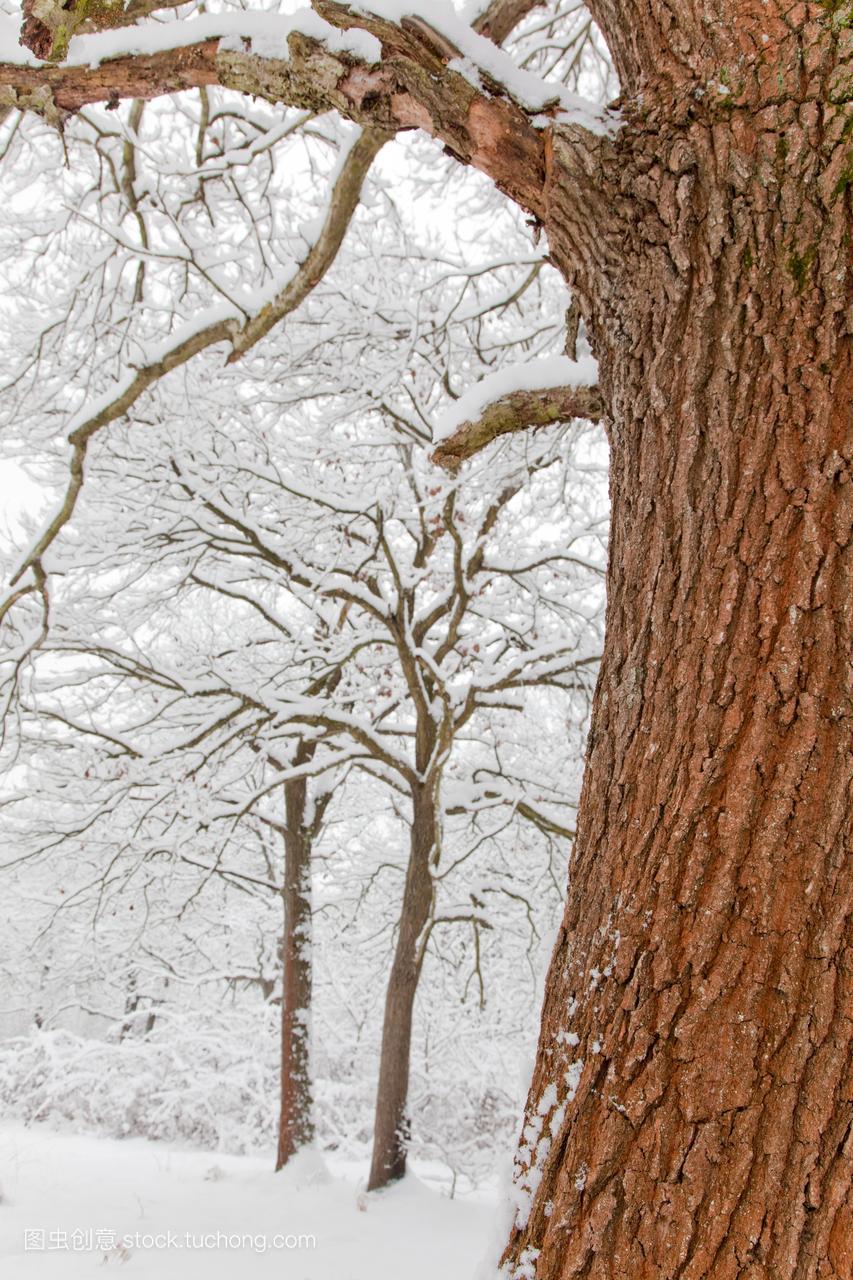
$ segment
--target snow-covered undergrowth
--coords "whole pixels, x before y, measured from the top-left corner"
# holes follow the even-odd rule
[[[240,1055],[231,1041],[195,1040],[191,1052],[189,1044],[155,1037],[111,1043],[82,1037],[66,1030],[39,1032],[0,1043],[0,1112],[28,1123],[51,1119],[114,1138],[138,1136],[156,1140],[186,1142],[204,1149],[243,1153],[272,1147],[275,1118],[275,1062],[255,1044],[245,1045]]]
[[[75,1280],[119,1271],[132,1280],[231,1280],[238,1275],[248,1280],[289,1277],[295,1280],[387,1280],[404,1273],[407,1280],[468,1280],[491,1269],[499,1234],[494,1200],[485,1196],[450,1199],[432,1184],[428,1167],[379,1195],[366,1196],[362,1189],[366,1167],[327,1162],[309,1152],[293,1167],[274,1175],[268,1161],[255,1157],[216,1156],[133,1139],[122,1142],[53,1132],[46,1126],[0,1125],[0,1275],[11,1280]]]
[[[276,1009],[256,1009],[251,1020],[243,1011],[165,1022],[148,1036],[113,1042],[79,1035],[65,1029],[37,1031],[0,1042],[0,1118],[32,1124],[46,1121],[110,1138],[138,1137],[188,1145],[211,1153],[254,1154],[271,1159],[277,1137],[279,1070]],[[489,1079],[455,1074],[449,1071],[415,1069],[412,1085],[412,1151],[415,1159],[435,1165],[446,1189],[463,1189],[489,1181],[505,1153],[511,1152],[521,1106],[521,1089],[497,1089]],[[346,1055],[337,1060],[325,1054],[316,1086],[317,1145],[322,1152],[355,1162],[369,1160],[376,1076]]]

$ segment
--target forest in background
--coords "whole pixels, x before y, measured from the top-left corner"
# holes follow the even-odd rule
[[[133,394],[124,414],[87,446],[85,487],[49,553],[50,602],[23,598],[11,616],[16,642],[3,653],[3,787],[0,812],[0,1109],[29,1121],[54,1118],[115,1136],[144,1135],[234,1152],[280,1149],[281,1034],[292,1066],[290,1143],[311,1139],[311,1115],[320,1147],[363,1158],[371,1149],[381,1051],[412,1054],[403,1145],[468,1186],[491,1178],[515,1140],[538,1023],[542,981],[564,900],[590,704],[602,642],[607,514],[606,448],[600,427],[575,420],[504,438],[450,473],[431,458],[435,447],[488,401],[589,352],[578,314],[535,229],[493,186],[420,136],[374,139],[329,114],[279,109],[220,89],[82,110],[62,123],[10,111],[0,137],[3,379],[0,424],[5,449],[43,489],[46,507],[62,504],[67,436],[125,386]],[[511,38],[517,64],[603,99],[614,90],[600,40],[581,6],[566,2],[524,21]],[[234,361],[202,334],[229,319],[251,316],[290,290],[286,303]],[[389,1019],[385,998],[407,929],[413,936],[406,993],[414,1026]],[[3,566],[10,577],[45,518],[37,511],[3,543]],[[282,967],[287,948],[301,979],[283,1028]]]

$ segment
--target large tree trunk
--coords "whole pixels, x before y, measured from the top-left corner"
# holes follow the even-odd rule
[[[313,1095],[310,1056],[310,1019],[312,988],[312,955],[311,834],[306,823],[307,783],[305,778],[298,778],[285,783],[286,828],[285,833],[285,871],[282,892],[284,916],[283,925],[283,983],[281,1009],[281,1100],[276,1170],[280,1170],[296,1152],[313,1140]]]
[[[606,650],[595,705],[567,909],[547,980],[541,1037],[516,1170],[518,1213],[503,1263],[512,1278],[604,1280],[848,1280],[853,1273],[853,937],[853,721],[853,388],[849,123],[829,102],[836,64],[822,6],[810,35],[790,42],[791,64],[774,65],[775,100],[760,84],[744,110],[715,87],[637,107],[614,148],[602,143],[599,172],[585,208],[577,207],[575,155],[554,147],[549,229],[554,257],[581,296],[600,362],[611,427],[613,513]]]
[[[409,859],[400,916],[397,941],[386,993],[375,1118],[373,1151],[368,1190],[375,1190],[405,1175],[407,1149],[407,1103],[414,1004],[423,957],[423,943],[433,901],[433,886],[430,866],[435,847],[436,813],[434,794],[430,784],[413,787],[413,817]]]

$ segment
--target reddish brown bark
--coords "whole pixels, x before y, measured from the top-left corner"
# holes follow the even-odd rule
[[[49,102],[60,112],[71,113],[90,103],[115,101],[130,97],[148,99],[194,87],[211,86],[220,83],[220,73],[217,68],[217,41],[210,40],[185,49],[171,50],[153,55],[116,58],[95,68],[56,66],[33,67],[3,65],[0,77],[4,103],[43,111]]]
[[[542,1280],[816,1280],[853,1274],[853,1058],[853,870],[853,555],[853,383],[849,105],[836,102],[845,36],[833,32],[827,6],[799,7],[765,56],[775,69],[774,96],[764,97],[767,67],[744,68],[743,84],[670,96],[669,78],[699,55],[659,47],[668,92],[628,106],[628,124],[612,149],[605,145],[588,198],[578,203],[571,141],[555,136],[547,226],[556,257],[585,305],[610,409],[613,513],[606,650],[596,701],[566,914],[547,981],[542,1030],[517,1170],[520,1210],[504,1260],[507,1275]],[[638,16],[635,46],[656,34]]]
[[[500,46],[530,12],[544,7],[545,0],[491,0],[490,4],[482,10],[480,17],[473,23],[474,29]]]

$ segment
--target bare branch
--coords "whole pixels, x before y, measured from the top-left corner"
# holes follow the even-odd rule
[[[335,184],[326,219],[320,233],[310,251],[291,281],[232,338],[233,350],[227,361],[232,363],[263,337],[282,319],[298,307],[323,278],[335,259],[358,204],[367,173],[375,157],[392,135],[377,129],[365,129],[352,147]]]
[[[84,418],[68,436],[71,447],[70,481],[60,508],[11,580],[12,587],[29,571],[41,573],[43,556],[72,516],[83,484],[85,459],[90,440],[104,427],[124,416],[145,392],[168,373],[186,363],[202,351],[223,342],[230,342],[232,349],[229,362],[237,359],[264,337],[278,322],[297,308],[317,285],[336,257],[358,202],[362,186],[373,159],[389,137],[378,130],[365,130],[350,149],[332,192],[325,221],[316,241],[304,262],[277,295],[241,326],[235,317],[219,318],[198,329],[125,379],[116,392],[98,411]],[[22,593],[17,591],[0,602],[0,622]]]
[[[575,829],[563,826],[541,812],[524,800],[516,804],[515,808],[519,816],[530,822],[545,834],[572,841],[576,838],[577,833]]]

